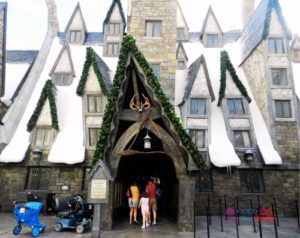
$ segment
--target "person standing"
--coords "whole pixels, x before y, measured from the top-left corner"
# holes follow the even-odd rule
[[[153,221],[152,225],[156,225],[157,215],[157,209],[156,192],[156,186],[152,178],[150,178],[147,185],[146,186],[146,191],[148,195],[149,199],[149,210],[150,208],[149,217],[149,223],[151,223],[151,211],[153,214]]]
[[[149,200],[148,196],[146,192],[143,192],[142,198],[140,199],[139,208],[141,208],[141,212],[143,217],[143,223],[142,228],[144,229],[149,226]]]
[[[130,224],[132,224],[132,219],[135,224],[138,224],[137,217],[137,209],[139,201],[139,197],[140,197],[139,193],[139,189],[136,182],[134,182],[130,187],[131,194],[132,194],[131,198],[128,199],[129,209],[130,207],[129,218]]]

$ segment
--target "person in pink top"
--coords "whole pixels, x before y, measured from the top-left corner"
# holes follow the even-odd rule
[[[149,207],[150,211],[149,216],[149,222],[150,224],[151,216],[151,210],[153,214],[153,221],[152,225],[156,225],[157,213],[156,214],[157,209],[156,192],[156,185],[154,183],[152,177],[150,180],[149,178],[148,184],[146,186],[146,191],[148,195],[149,199]]]
[[[144,229],[149,226],[149,200],[148,196],[146,192],[144,192],[141,199],[140,198],[139,208],[141,208],[141,212],[143,217],[143,223],[142,228]]]

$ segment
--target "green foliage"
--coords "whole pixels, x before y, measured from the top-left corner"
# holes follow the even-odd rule
[[[147,81],[153,90],[155,95],[159,100],[165,113],[173,125],[180,138],[182,143],[186,148],[199,168],[201,168],[205,166],[203,159],[196,145],[194,144],[184,128],[180,120],[177,116],[174,108],[167,97],[162,90],[158,81],[155,77],[153,73],[152,69],[147,61],[135,44],[135,39],[131,36],[125,36],[123,40],[120,52],[117,70],[115,76],[110,96],[106,107],[104,116],[99,136],[99,140],[97,144],[92,163],[93,167],[99,159],[103,159],[104,155],[105,147],[107,143],[111,124],[113,115],[116,109],[116,105],[121,85],[124,78],[126,68],[126,64],[129,52],[133,54],[146,75]]]
[[[50,106],[50,110],[52,122],[52,127],[57,130],[59,130],[58,120],[56,103],[55,98],[55,93],[56,89],[51,80],[47,80],[44,86],[40,96],[39,100],[35,109],[28,123],[27,124],[27,131],[29,132],[35,127],[36,123],[45,103],[46,99],[48,98]]]
[[[246,89],[238,77],[234,68],[231,62],[228,54],[227,51],[221,51],[220,58],[221,68],[220,66],[221,73],[220,82],[219,97],[218,104],[216,105],[220,106],[221,104],[221,102],[225,95],[226,83],[226,70],[228,70],[235,84],[238,88],[242,95],[247,99],[249,103],[251,102],[251,98],[249,97]]]
[[[81,76],[76,92],[78,96],[82,96],[84,92],[84,89],[87,79],[90,66],[92,65],[94,70],[100,86],[103,94],[107,96],[108,96],[109,93],[108,92],[106,86],[104,82],[103,77],[100,71],[96,61],[96,54],[92,48],[90,47],[87,48],[86,59]]]

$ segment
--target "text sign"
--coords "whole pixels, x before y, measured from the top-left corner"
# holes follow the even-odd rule
[[[92,179],[91,182],[91,193],[90,198],[93,199],[107,199],[107,179]]]

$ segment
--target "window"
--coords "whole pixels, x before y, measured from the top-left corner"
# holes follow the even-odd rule
[[[291,104],[290,100],[275,100],[275,104],[276,118],[290,118],[292,117],[291,108]]]
[[[283,38],[269,38],[268,43],[269,53],[272,54],[284,54],[285,52],[285,50]]]
[[[100,129],[101,128],[90,128],[88,129],[89,145],[91,147],[95,147],[98,141],[98,137]]]
[[[151,37],[160,37],[161,35],[161,23],[163,22],[159,21],[146,21],[146,36]]]
[[[215,46],[218,45],[218,35],[216,34],[207,34],[207,45],[211,46]]]
[[[98,95],[87,95],[87,97],[88,101],[87,99],[88,106],[87,104],[87,109],[89,113],[102,113],[103,111],[103,107],[102,96]]]
[[[29,168],[27,179],[26,189],[35,190],[48,190],[49,183],[50,177],[51,168],[43,167],[31,167],[33,168]]]
[[[260,170],[240,170],[240,179],[242,192],[247,193],[264,193],[265,191],[263,178],[262,173]]]
[[[109,23],[108,28],[108,34],[111,35],[119,35],[120,33],[120,23]]]
[[[249,131],[245,131],[239,130],[238,131],[234,131],[234,133],[235,143],[236,147],[248,148],[251,147],[251,142],[250,135]]]
[[[272,70],[271,68],[272,81],[273,85],[280,86],[288,85],[287,70],[286,68],[273,68]]]
[[[189,130],[189,134],[192,140],[198,148],[205,148],[205,130],[191,129]]]
[[[184,40],[184,28],[177,28],[177,40]]]
[[[80,43],[81,41],[81,31],[70,31],[70,42],[73,43]]]
[[[232,114],[241,115],[245,114],[243,104],[242,99],[227,99],[227,103],[229,114]]]
[[[202,98],[191,98],[190,105],[190,114],[205,115],[206,115],[206,99]]]
[[[50,146],[52,141],[51,136],[52,138],[52,129],[50,128],[35,128],[34,138],[32,148],[37,147],[41,149],[48,149]]]
[[[57,74],[53,75],[53,80],[55,85],[58,86],[67,86],[71,84],[72,82],[72,77],[73,79],[72,75],[68,74]]]
[[[157,79],[159,79],[160,75],[160,65],[158,64],[153,63],[152,65],[151,63],[151,67],[153,71],[153,72]]]
[[[185,69],[186,67],[185,60],[178,60],[178,64],[177,62],[178,66],[178,69]]]
[[[113,56],[117,56],[119,53],[119,43],[108,43],[107,46],[107,55]]]
[[[198,192],[212,192],[213,190],[212,181],[211,170],[207,169],[203,170],[200,170],[198,175],[196,176],[195,191]]]

